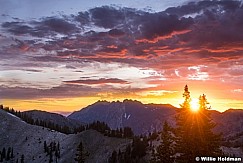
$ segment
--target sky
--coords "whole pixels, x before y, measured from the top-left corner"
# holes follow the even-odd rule
[[[0,0],[0,103],[18,110],[28,110],[37,109],[66,114],[73,111],[78,110],[99,100],[105,100],[112,101],[128,99],[138,100],[144,103],[158,103],[171,104],[177,107],[184,101],[182,96],[184,87],[187,84],[191,93],[192,102],[196,103],[199,96],[205,94],[212,108],[221,112],[230,108],[243,109],[243,10],[242,1],[213,0],[209,1],[169,0],[152,0],[148,1],[142,0],[119,0],[115,1],[105,0],[80,1],[76,0],[44,0],[40,1],[26,0]]]

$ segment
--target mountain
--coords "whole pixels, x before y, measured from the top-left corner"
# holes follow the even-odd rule
[[[155,130],[161,130],[162,125],[165,120],[174,125],[174,117],[176,108],[171,105],[167,104],[143,104],[139,101],[125,100],[122,102],[117,101],[115,102],[99,101],[79,111],[74,112],[67,117],[71,119],[77,120],[83,123],[91,123],[98,120],[107,123],[112,129],[120,128],[128,126],[131,127],[135,134],[141,134],[151,132]]]
[[[169,122],[173,127],[175,124],[175,120],[176,108],[171,105],[167,104],[143,104],[139,101],[125,100],[122,102],[115,102],[99,101],[69,115],[68,118],[77,120],[84,123],[89,123],[97,120],[106,122],[110,127],[114,129],[122,127],[128,126],[132,128],[135,134],[142,134],[150,132],[154,130],[161,130],[162,125],[165,120]],[[243,132],[243,110],[230,109],[222,113],[214,110],[210,110],[211,114],[212,120],[217,124],[214,130],[219,133],[223,133],[225,137],[228,136]]]
[[[226,135],[231,135],[235,133],[238,133],[243,132],[243,110],[241,109],[229,109],[224,112],[217,115],[213,114],[212,115],[212,116],[214,120],[218,125],[216,126],[216,130],[217,129],[222,132]]]
[[[124,147],[132,141],[129,139],[121,139],[108,137],[104,136],[98,132],[93,130],[87,130],[77,134],[71,134],[67,135],[42,127],[28,124],[23,121],[17,117],[5,111],[0,109],[0,150],[6,149],[6,154],[8,147],[13,148],[13,163],[18,159],[19,163],[22,153],[24,156],[24,161],[34,163],[42,163],[49,162],[49,157],[44,151],[44,142],[46,141],[47,145],[55,141],[55,143],[60,143],[60,158],[57,162],[64,163],[73,163],[77,147],[82,140],[84,149],[89,155],[86,160],[87,163],[94,163],[98,161],[100,163],[105,163],[111,155],[113,150],[117,150]]]
[[[22,112],[26,114],[36,121],[37,119],[40,120],[47,122],[50,122],[58,125],[63,127],[65,126],[69,126],[67,127],[74,129],[72,128],[77,128],[81,125],[83,125],[84,124],[76,120],[68,118],[62,115],[56,113],[52,113],[44,111],[38,110],[32,110],[28,111]]]

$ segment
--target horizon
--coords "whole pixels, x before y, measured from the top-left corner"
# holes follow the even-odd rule
[[[143,1],[120,0],[115,3],[111,0],[86,2],[73,0],[69,1],[49,1],[45,0],[41,2],[26,0],[1,1],[0,22],[0,103],[20,111],[33,110],[41,110],[51,112],[70,113],[90,105],[99,100],[114,101],[128,99],[140,101],[145,104],[151,103],[158,104],[170,104],[178,108],[183,101],[183,88],[187,84],[191,93],[192,102],[196,104],[200,95],[205,94],[213,110],[223,112],[229,109],[243,109],[243,20],[243,10],[242,1],[200,1],[178,0],[161,2],[157,0]]]
[[[72,114],[72,113],[81,111],[81,110],[86,108],[87,107],[94,105],[96,103],[101,102],[105,102],[110,103],[117,102],[122,103],[127,100],[127,101],[138,102],[143,104],[144,105],[169,105],[177,109],[179,109],[182,107],[177,107],[171,104],[167,103],[144,103],[135,99],[136,100],[132,99],[124,99],[122,100],[115,100],[111,101],[105,100],[99,100],[93,103],[83,107],[77,110],[74,110],[69,112],[67,111],[68,112],[62,111],[54,111],[50,112],[45,110],[38,109],[34,109],[22,110],[23,111],[40,111],[59,114],[65,117],[67,117]],[[243,109],[238,109],[230,108],[223,111],[215,110],[217,109],[210,109],[212,108],[208,109],[211,111],[216,111],[222,113],[226,112],[230,110],[239,110],[243,111]],[[16,111],[19,111],[14,108],[12,108]],[[4,105],[2,106],[7,107],[9,106],[5,106]]]

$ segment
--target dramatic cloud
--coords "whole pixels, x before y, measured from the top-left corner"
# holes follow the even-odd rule
[[[23,35],[28,34],[32,36],[40,37],[44,37],[44,36],[48,37],[54,35],[58,34],[56,33],[63,34],[70,34],[76,32],[78,32],[78,28],[73,24],[70,23],[63,19],[59,18],[51,17],[46,17],[48,18],[44,18],[40,21],[22,22],[6,22],[2,24],[2,27],[6,29],[7,29],[7,31],[15,35]]]
[[[65,85],[59,85],[61,86],[50,88],[52,89],[38,89],[34,88],[18,87],[7,87],[1,86],[0,89],[0,98],[5,99],[29,99],[48,98],[60,98],[71,97],[75,97],[80,96],[78,97],[91,96],[96,96],[100,89],[94,88],[92,88],[88,86]]]
[[[127,84],[128,82],[124,80],[113,78],[108,79],[102,78],[96,80],[94,79],[78,80],[68,81],[64,81],[64,83],[69,84],[78,84],[76,85],[85,84],[89,84],[87,85],[92,84],[113,84],[111,83],[116,84]]]
[[[197,1],[178,6],[168,8],[162,11],[143,10],[134,8],[111,6],[105,6],[97,7],[71,14],[60,13],[55,15],[28,19],[9,18],[11,16],[6,16],[1,20],[0,35],[0,75],[3,79],[0,83],[4,98],[14,98],[21,95],[13,92],[26,92],[26,98],[34,94],[38,94],[42,97],[51,95],[59,97],[59,91],[66,91],[65,96],[82,96],[83,92],[98,93],[97,86],[110,86],[108,90],[123,89],[131,87],[130,91],[136,91],[136,89],[161,89],[170,83],[181,81],[186,82],[193,82],[197,81],[227,84],[231,83],[227,90],[236,90],[242,87],[243,65],[243,7],[241,1],[213,0],[215,1]],[[48,82],[54,89],[46,89],[28,88],[27,77],[34,86],[37,82],[31,79],[37,75],[43,76],[47,86]],[[19,87],[17,82],[12,87],[11,81],[19,81]],[[153,72],[147,76],[146,70]],[[113,64],[119,65],[112,68]],[[141,76],[141,72],[146,73]]]

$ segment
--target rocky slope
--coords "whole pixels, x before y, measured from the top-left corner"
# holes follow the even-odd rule
[[[124,102],[118,102],[120,101],[115,102],[99,101],[79,111],[75,112],[68,116],[68,118],[77,120],[84,123],[90,123],[98,120],[107,123],[110,127],[114,129],[128,126],[131,127],[135,134],[140,134],[144,133],[153,132],[156,128],[156,130],[160,130],[163,123],[166,120],[171,123],[174,123],[173,116],[174,118],[176,108],[171,105],[155,104],[143,104],[138,101],[126,100],[122,101]]]
[[[40,120],[47,122],[50,122],[58,125],[63,127],[64,126],[68,126],[70,128],[75,128],[81,126],[79,125],[84,125],[81,122],[73,119],[70,119],[62,115],[56,113],[52,113],[44,111],[38,110],[32,110],[23,112],[24,113],[31,117],[32,119],[37,120],[37,119]]]
[[[89,154],[88,159],[87,157],[86,162],[91,163],[100,162],[98,163],[106,162],[110,156],[113,150],[117,150],[126,146],[132,140],[126,139],[122,139],[106,137],[99,133],[93,130],[89,130],[82,132],[78,134],[73,134],[67,135],[38,126],[28,124],[24,122],[18,118],[0,109],[0,151],[4,148],[13,147],[14,159],[14,163],[18,158],[19,162],[22,154],[24,154],[25,158],[25,162],[38,163],[42,163],[49,162],[49,158],[44,151],[44,141],[46,141],[48,145],[51,141],[60,142],[60,151],[61,157],[58,162],[63,163],[70,163],[74,162],[74,158],[76,153],[77,146],[82,140],[84,148]]]

